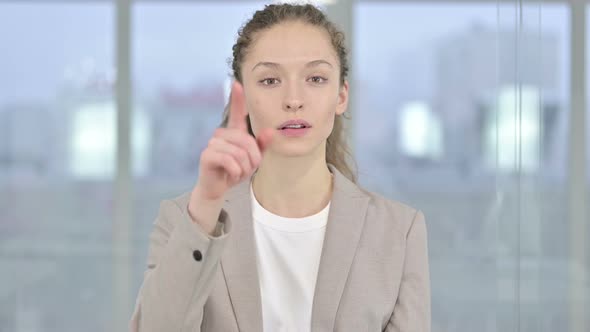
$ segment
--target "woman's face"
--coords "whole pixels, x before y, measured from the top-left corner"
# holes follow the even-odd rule
[[[332,131],[335,116],[345,112],[348,100],[348,82],[341,86],[339,63],[336,52],[332,46],[328,32],[322,28],[300,22],[286,22],[257,33],[246,55],[241,69],[247,109],[254,135],[266,128],[275,128],[273,142],[269,149],[275,153],[287,156],[298,156],[308,154],[325,147],[325,142]],[[300,130],[281,130],[281,124],[288,120],[304,120],[310,124],[311,128]]]

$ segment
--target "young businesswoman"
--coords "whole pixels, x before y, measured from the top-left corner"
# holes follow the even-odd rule
[[[213,331],[218,332],[351,331],[430,332],[430,289],[425,219],[420,211],[365,190],[357,185],[354,173],[348,162],[342,118],[347,107],[349,90],[347,52],[342,34],[314,5],[266,5],[240,30],[233,52],[232,68],[235,81],[221,127],[216,130],[207,147],[201,154],[198,180],[192,192],[162,203],[151,235],[147,269],[130,324],[132,331]]]

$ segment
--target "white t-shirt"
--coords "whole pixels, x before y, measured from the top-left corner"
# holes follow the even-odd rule
[[[327,222],[330,203],[321,211],[314,215],[302,218],[285,218],[272,213],[262,207],[256,199],[251,186],[250,188],[257,255],[257,264],[261,293],[263,324],[263,332],[301,332],[310,331],[312,306],[319,264]]]

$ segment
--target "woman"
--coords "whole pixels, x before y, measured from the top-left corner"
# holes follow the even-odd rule
[[[357,187],[354,173],[347,163],[347,148],[341,120],[348,104],[347,57],[343,36],[320,10],[310,5],[269,5],[256,13],[240,32],[233,50],[232,68],[235,81],[222,126],[218,128],[201,155],[198,180],[192,192],[162,203],[151,238],[147,270],[131,322],[133,331],[392,331],[417,332],[430,331],[430,292],[425,219],[422,212]]]

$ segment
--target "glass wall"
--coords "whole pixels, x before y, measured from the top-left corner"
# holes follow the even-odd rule
[[[355,100],[353,118],[355,150],[359,164],[361,183],[372,190],[422,209],[426,215],[429,234],[433,297],[433,331],[566,331],[570,317],[570,257],[567,190],[568,124],[570,113],[570,18],[567,4],[480,3],[476,2],[449,3],[371,2],[356,3],[353,42]]]
[[[524,143],[522,168],[530,172],[541,171],[556,178],[564,178],[569,95],[569,47],[568,14],[566,5],[543,5],[542,17],[531,6],[523,9],[523,27],[515,32],[516,12],[508,5],[484,4],[417,4],[411,5],[382,2],[362,2],[356,6],[355,39],[355,82],[357,86],[355,124],[357,156],[371,172],[360,171],[366,184],[387,194],[398,192],[402,181],[423,181],[431,187],[435,181],[466,182],[458,180],[471,175],[480,180],[479,174],[494,174],[499,167],[502,171],[515,171],[515,161],[510,152],[520,143],[513,134],[500,137],[501,150],[496,157],[495,127],[506,133],[516,125],[508,120],[506,108],[516,101],[512,91],[520,89],[535,102],[530,108],[538,107],[539,102],[543,102],[542,110],[550,113],[551,122],[543,129],[551,149],[542,156],[533,146],[544,143],[538,132]],[[376,166],[388,168],[384,171],[393,182],[382,181],[384,173],[375,171]],[[385,140],[395,144],[385,152],[378,143]],[[524,122],[539,121],[538,116],[525,115]],[[401,167],[391,175],[391,167]],[[385,36],[380,32],[384,29],[391,32]],[[413,171],[421,176],[406,176]],[[544,19],[541,30],[538,19]],[[428,19],[429,25],[421,24]]]
[[[0,331],[111,331],[112,301],[111,255],[113,207],[113,185],[116,149],[115,125],[116,113],[113,90],[115,78],[114,59],[114,11],[110,3],[0,3],[0,42],[2,49],[0,60],[0,325]]]

